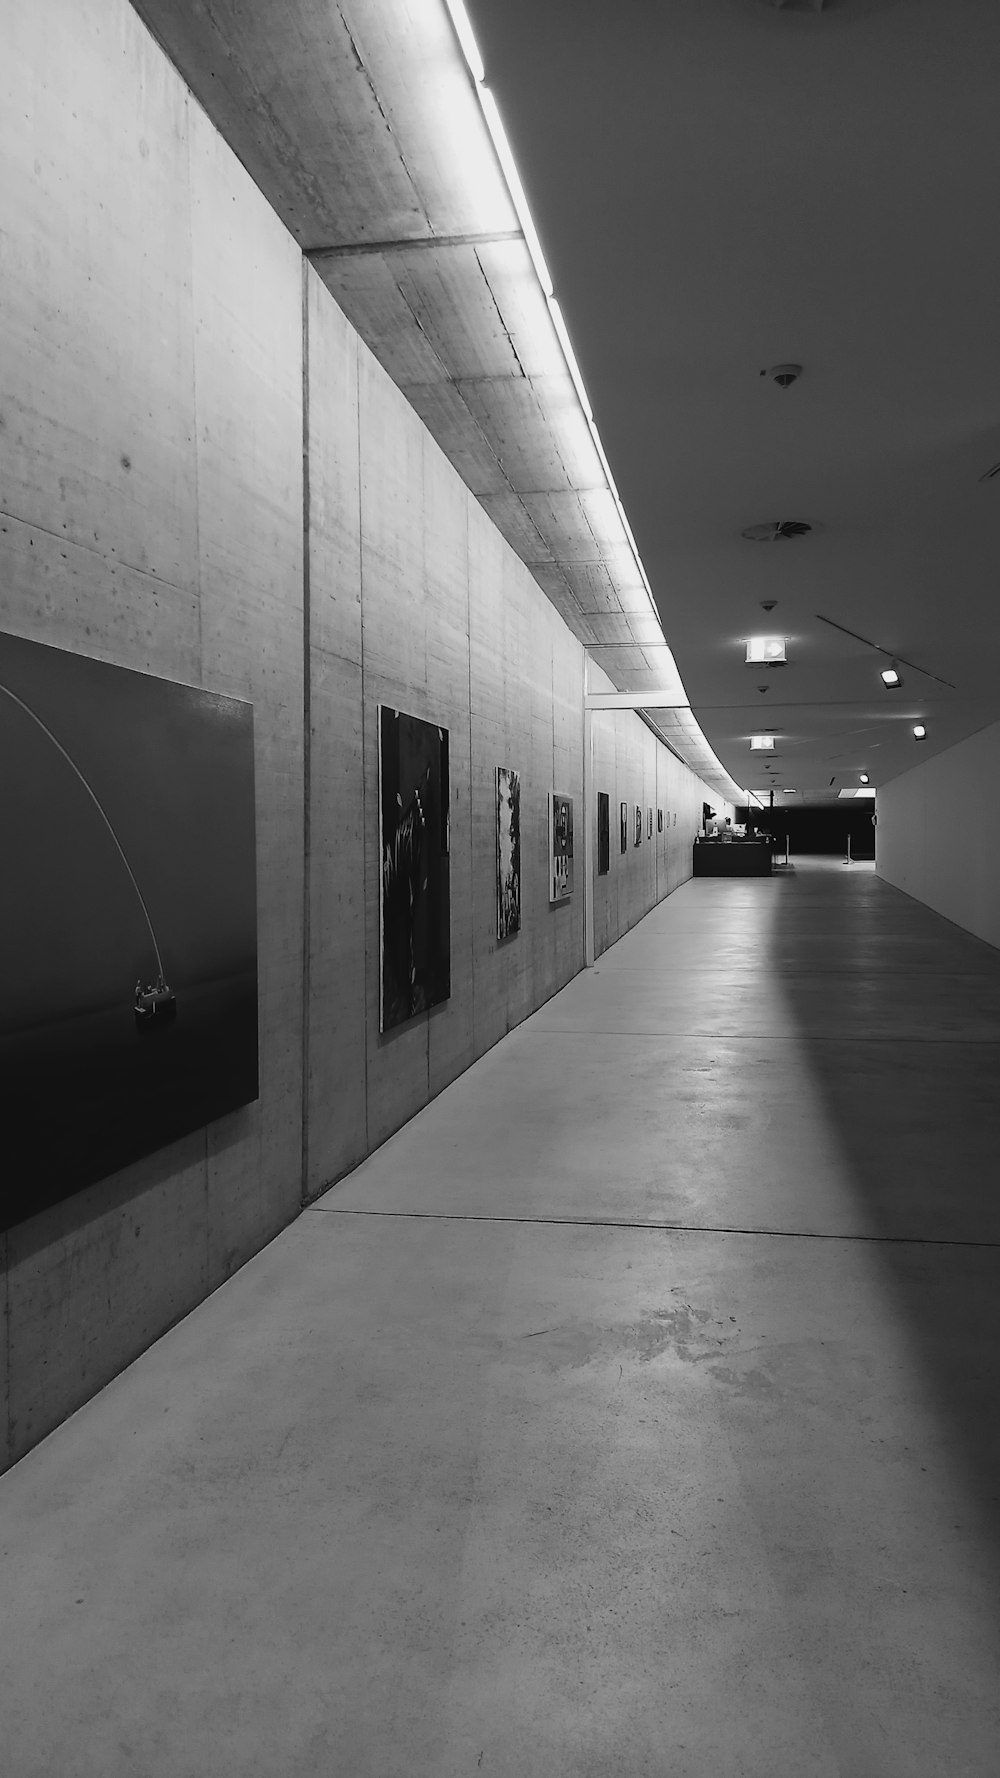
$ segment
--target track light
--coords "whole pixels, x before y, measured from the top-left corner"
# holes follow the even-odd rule
[[[859,779],[861,784],[866,785],[870,782],[869,774],[863,772],[859,774]]]
[[[893,689],[901,687],[903,682],[894,662],[886,668],[881,670],[881,677],[886,688]]]
[[[925,726],[921,724],[917,724],[913,728],[912,732],[915,739],[923,741],[926,737],[926,730]]]

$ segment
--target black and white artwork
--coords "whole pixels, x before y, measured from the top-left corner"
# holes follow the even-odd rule
[[[573,803],[571,798],[551,792],[548,799],[549,821],[550,881],[549,898],[551,905],[567,899],[573,894]]]
[[[257,955],[253,712],[251,704],[14,637],[0,634],[0,757],[4,761],[2,866],[0,879],[0,1058],[5,1103],[0,1221],[8,1228],[258,1096]]]
[[[642,812],[640,806],[636,804],[634,814],[634,845],[639,846],[642,842]]]
[[[608,874],[610,870],[610,798],[608,793],[597,792],[597,864],[598,874]]]
[[[623,800],[620,804],[620,852],[626,855],[628,847],[628,814],[629,804]]]
[[[651,806],[647,810],[647,837],[651,839],[653,831],[653,811]]]
[[[380,912],[381,916],[380,1029],[384,1032],[450,998],[450,915],[448,730],[388,706],[379,706]]]
[[[512,938],[520,929],[520,781],[518,772],[507,767],[496,767],[497,906],[497,935],[499,939]]]
[[[664,813],[662,809],[658,807],[657,812],[657,832],[662,833],[664,829]]]

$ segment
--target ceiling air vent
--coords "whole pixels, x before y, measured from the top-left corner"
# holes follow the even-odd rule
[[[831,0],[763,0],[763,3],[776,10],[785,10],[795,12],[812,12],[816,13],[831,9]],[[836,0],[832,0],[832,4],[836,4]]]
[[[781,540],[792,539],[808,534],[812,528],[810,524],[800,521],[786,520],[750,526],[742,531],[743,538],[752,541],[773,542]]]

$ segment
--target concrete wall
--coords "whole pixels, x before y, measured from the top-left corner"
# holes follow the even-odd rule
[[[572,794],[582,823],[584,653],[300,257],[298,250],[124,0],[24,7],[0,0],[5,52],[0,65],[0,236],[4,258],[4,326],[0,333],[0,622],[6,630],[122,665],[251,699],[255,708],[258,865],[261,1098],[2,1236],[0,1460],[18,1457],[268,1240],[310,1196],[341,1175],[583,965],[583,893],[556,910],[547,905],[547,791]],[[452,783],[452,999],[384,1040],[378,1034],[376,705],[383,698],[449,727]],[[597,784],[612,795],[612,875],[598,884],[599,946],[604,948],[690,871],[690,843],[705,790],[631,715],[596,721]],[[493,772],[499,762],[522,772],[523,931],[502,946],[495,938]],[[679,811],[676,828],[618,859],[617,800]]]
[[[994,724],[880,787],[877,800],[876,869],[885,879],[987,942],[1000,947],[1000,833],[995,814],[1000,768],[1000,724]]]

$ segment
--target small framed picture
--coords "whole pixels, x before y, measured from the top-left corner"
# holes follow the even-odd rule
[[[647,837],[651,839],[653,831],[653,811],[651,806],[647,810]]]
[[[623,855],[627,852],[628,840],[628,803],[623,800],[620,805],[620,850]]]
[[[634,845],[639,846],[642,842],[642,813],[640,805],[636,805],[634,815]]]
[[[657,811],[657,832],[662,833],[664,829],[664,813],[662,809],[658,808]]]

